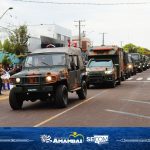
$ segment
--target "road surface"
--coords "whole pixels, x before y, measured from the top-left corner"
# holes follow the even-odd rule
[[[125,127],[138,126],[150,126],[150,68],[149,70],[139,73],[135,76],[133,76],[115,88],[97,88],[91,87],[88,91],[88,96],[86,100],[78,100],[77,94],[69,94],[69,99],[70,101],[68,107],[63,109],[58,109],[46,102],[35,101],[34,103],[30,102],[24,102],[23,108],[22,110],[14,111],[10,108],[7,97],[0,99],[0,126],[23,127],[25,126],[30,127],[62,127],[91,127],[89,126],[96,127],[108,127],[112,126],[116,127],[121,126]]]

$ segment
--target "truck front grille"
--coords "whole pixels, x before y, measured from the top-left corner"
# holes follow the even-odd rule
[[[41,82],[41,81],[40,77],[26,77],[21,80],[23,80],[23,84],[40,84]]]
[[[92,75],[88,76],[88,78],[89,82],[94,83],[100,82],[104,79],[102,78],[104,77],[96,75],[94,76],[95,75],[90,76]]]

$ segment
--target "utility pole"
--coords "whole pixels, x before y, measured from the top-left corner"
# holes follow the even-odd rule
[[[123,41],[120,41],[120,45],[122,49],[123,43]]]
[[[80,22],[85,22],[85,20],[77,20],[79,21],[75,21],[73,22],[78,22],[78,25],[75,25],[79,27],[79,46],[81,49],[81,26],[84,26],[80,24],[82,23]]]
[[[102,32],[104,33],[99,33],[102,34],[102,46],[104,46],[105,37],[105,33],[106,35],[107,33]]]

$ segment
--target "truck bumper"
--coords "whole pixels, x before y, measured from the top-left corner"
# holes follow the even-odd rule
[[[110,83],[115,80],[113,80],[113,75],[106,75],[108,76],[94,77],[88,77],[88,84],[95,84],[96,85],[97,84]]]
[[[55,89],[54,88],[53,86],[26,86],[24,87],[14,87],[15,91],[14,89],[15,93],[46,93],[51,92]]]

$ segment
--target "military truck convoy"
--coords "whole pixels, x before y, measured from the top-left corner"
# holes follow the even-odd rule
[[[99,47],[93,47],[90,49],[88,57],[89,57],[89,62],[88,62],[86,70],[87,70],[88,80],[87,84],[88,86],[92,84],[92,85],[96,85],[105,83],[111,86],[111,87],[115,87],[117,83],[119,85],[121,84],[121,80],[123,79],[125,74],[123,68],[123,50],[120,48],[116,46],[101,46]]]
[[[123,49],[117,46],[97,46],[90,49],[88,53],[88,62],[85,67],[82,56],[81,49],[72,47],[61,47],[40,49],[36,50],[32,53],[27,56],[24,62],[22,71],[11,76],[10,80],[14,86],[11,90],[9,96],[9,103],[12,109],[15,110],[21,109],[24,101],[31,101],[33,102],[37,100],[54,102],[55,106],[60,108],[67,107],[68,103],[68,92],[74,93],[75,91],[81,101],[82,100],[86,99],[87,93],[87,87],[90,87],[92,85],[96,86],[103,85],[107,85],[113,88],[118,84],[119,86],[122,81],[135,74],[139,71],[140,72],[150,67],[149,57],[141,55],[137,53],[131,53],[129,54],[124,52]]]
[[[138,53],[128,53],[123,51],[123,49],[117,46],[97,46],[90,48],[88,55],[88,63],[86,67],[87,75],[88,76],[87,87],[88,87],[91,85],[97,85],[95,86],[104,85],[108,85],[113,88],[118,84],[119,86],[121,83],[121,81],[123,81],[131,76],[136,74],[138,72],[142,72],[142,71],[147,69],[150,67],[149,62],[149,58],[150,57],[141,55]]]

